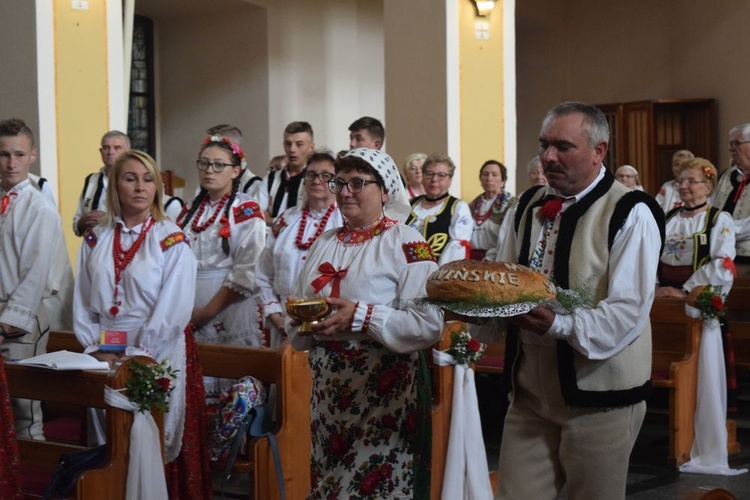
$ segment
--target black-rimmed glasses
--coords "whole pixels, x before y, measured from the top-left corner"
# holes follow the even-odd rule
[[[328,185],[331,192],[338,195],[343,189],[345,185],[351,194],[359,194],[367,184],[377,184],[377,181],[366,180],[359,178],[353,178],[348,181],[344,181],[338,178],[334,178],[328,181]]]
[[[238,165],[220,162],[210,162],[206,160],[200,159],[196,161],[197,168],[201,171],[207,171],[209,167],[212,167],[214,172],[219,173],[223,171],[227,167],[232,167]]]
[[[324,184],[330,182],[334,178],[334,174],[327,172],[318,173],[311,171],[306,171],[304,174],[304,179],[308,182],[312,182],[316,179],[320,179]]]

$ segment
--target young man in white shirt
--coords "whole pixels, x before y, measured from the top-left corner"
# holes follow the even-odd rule
[[[46,352],[49,324],[43,301],[55,259],[56,250],[64,246],[61,222],[56,208],[29,179],[29,169],[37,157],[33,134],[21,119],[0,121],[0,248],[0,347],[4,360],[29,358]],[[38,401],[13,399],[17,436],[43,440],[41,407]]]

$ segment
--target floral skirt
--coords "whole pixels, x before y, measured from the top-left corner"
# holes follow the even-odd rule
[[[326,498],[412,498],[414,483],[414,456],[413,441],[418,422],[415,374],[418,362],[418,353],[404,354],[395,353],[374,342],[347,341],[317,342],[309,352],[309,360],[312,372],[311,419],[312,445],[310,499]]]

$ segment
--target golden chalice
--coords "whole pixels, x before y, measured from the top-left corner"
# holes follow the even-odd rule
[[[298,332],[301,335],[308,335],[312,334],[312,326],[318,323],[319,320],[326,316],[331,312],[331,308],[324,298],[315,298],[313,299],[301,299],[287,302],[286,306],[287,312],[290,316],[301,323]]]

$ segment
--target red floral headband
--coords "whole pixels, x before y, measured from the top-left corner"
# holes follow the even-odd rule
[[[203,142],[203,144],[218,143],[225,143],[230,149],[232,153],[239,157],[241,161],[245,159],[245,155],[238,143],[233,143],[226,137],[212,135],[206,137]]]
[[[715,175],[714,171],[713,171],[709,166],[705,165],[701,167],[704,174],[707,179],[712,179]]]

